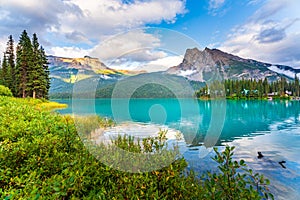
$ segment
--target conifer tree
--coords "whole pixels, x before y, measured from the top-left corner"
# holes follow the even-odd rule
[[[42,46],[41,46],[39,50],[40,60],[41,64],[43,68],[43,73],[41,75],[43,78],[43,89],[41,95],[41,97],[48,99],[48,95],[50,87],[50,81],[51,81],[50,77],[50,73],[48,65],[49,64],[47,58],[45,51]]]
[[[269,92],[269,85],[267,77],[266,76],[263,82],[263,87],[264,95],[267,96]]]
[[[44,50],[40,45],[36,34],[33,34],[32,45],[33,53],[33,57],[32,64],[29,68],[28,79],[28,84],[27,84],[31,91],[33,99],[34,98],[48,98],[48,92],[50,85],[48,66],[47,59]]]
[[[25,29],[21,34],[20,39],[17,48],[17,53],[16,74],[17,92],[18,96],[25,98],[29,93],[30,96],[30,87],[27,87],[32,83],[28,83],[28,73],[30,69],[33,64],[32,59],[33,61],[33,51],[30,39]]]
[[[7,47],[6,51],[3,56],[2,65],[0,68],[0,84],[9,87],[15,96],[24,98],[28,96],[32,96],[34,98],[48,98],[48,93],[50,86],[50,82],[48,64],[47,58],[44,49],[40,45],[36,34],[33,35],[32,43],[25,29],[21,35],[18,42],[16,56],[14,52],[14,41],[12,35],[10,35],[7,43]]]
[[[16,96],[16,91],[15,72],[15,60],[14,45],[14,41],[12,35],[10,35],[7,43],[6,56],[7,57],[8,69],[10,71],[8,75],[9,77],[7,78],[11,79],[11,80],[8,86],[14,95]]]
[[[43,77],[40,75],[43,73],[43,69],[40,63],[39,46],[38,40],[36,34],[33,34],[32,45],[33,54],[32,61],[32,65],[29,66],[28,73],[28,81],[27,85],[30,89],[33,98],[36,98],[37,94],[42,90],[43,83],[42,85],[43,79],[42,81]]]
[[[7,60],[6,54],[4,52],[2,63],[2,68],[1,72],[2,84],[3,85],[7,87],[9,87],[11,84],[12,80],[10,75],[11,71],[9,68],[9,66]]]
[[[294,83],[295,87],[294,85],[295,94],[293,95],[298,96],[300,95],[300,90],[299,79],[295,73],[295,78]]]

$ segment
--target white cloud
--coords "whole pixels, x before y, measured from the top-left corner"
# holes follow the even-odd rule
[[[141,70],[143,70],[143,69],[149,72],[164,71],[165,71],[171,67],[179,65],[182,61],[183,60],[183,56],[166,56],[168,57],[161,58],[150,62],[141,67]]]
[[[147,60],[147,61],[163,57],[166,55],[159,51],[154,51],[155,48],[160,46],[160,39],[154,35],[147,33],[140,29],[137,29],[132,31],[117,35],[104,41],[95,47],[91,54],[91,55],[99,58],[102,60],[109,60],[116,59],[121,57],[129,59],[138,60]]]
[[[130,4],[120,0],[65,0],[25,0],[0,0],[0,24],[3,24],[0,28],[0,36],[12,34],[17,38],[24,29],[27,29],[29,33],[35,32],[42,37],[40,40],[48,40],[45,38],[51,36],[56,38],[56,41],[52,41],[54,46],[69,46],[74,43],[74,40],[79,40],[87,45],[95,44],[99,42],[109,35],[116,34],[123,31],[134,28],[143,27],[148,24],[160,23],[163,21],[170,23],[176,22],[177,16],[185,13],[185,0],[150,0],[132,1]]]
[[[161,71],[165,71],[171,67],[179,65],[182,61],[183,60],[183,56],[179,56],[167,55],[165,57],[150,61],[146,62],[143,62],[129,61],[126,59],[118,59],[114,60],[114,62],[109,64],[108,67],[115,69],[122,69],[138,71],[155,72]]]
[[[165,41],[165,37],[163,35],[168,35],[168,38],[176,38],[181,41],[185,41],[183,37],[175,32],[164,32],[164,30],[158,29],[136,29],[131,31],[116,35],[104,41],[95,47],[88,49],[84,49],[76,47],[55,47],[51,48],[51,53],[54,55],[68,57],[83,57],[84,55],[88,55],[99,58],[109,67],[115,69],[122,69],[139,71],[141,70],[149,72],[164,71],[171,67],[176,66],[182,62],[183,56],[179,54],[174,46],[169,46],[167,45],[169,41]]]
[[[152,61],[148,64],[153,65],[161,65],[169,68],[175,66],[179,65],[183,60],[184,57],[181,55],[177,56],[169,56],[155,60],[156,61]]]
[[[132,29],[144,27],[149,24],[158,24],[162,22],[172,23],[176,21],[177,17],[186,13],[185,6],[185,0],[138,0],[126,2],[119,0],[47,0],[39,1],[41,0],[0,0],[0,24],[5,24],[0,27],[0,38],[12,34],[16,40],[24,29],[28,30],[28,34],[37,33],[48,54],[67,57],[82,57],[86,55],[90,55],[105,60],[112,59],[121,56],[127,61],[140,63],[145,62],[150,62],[168,56],[165,52],[154,49],[160,46],[160,40],[157,36],[141,31],[132,31],[127,34],[107,40],[109,36]],[[5,49],[1,45],[0,50]]]
[[[298,66],[300,58],[300,31],[299,14],[295,10],[300,10],[300,2],[296,0],[270,0],[265,3],[265,5],[252,15],[246,23],[233,29],[231,34],[228,37],[227,41],[220,45],[220,49],[237,55],[242,57],[255,59],[276,64],[280,64],[291,65],[293,68]]]
[[[209,9],[217,9],[224,5],[225,0],[210,0],[209,5]]]
[[[85,36],[84,35],[84,34],[80,32],[75,30],[75,31],[70,32],[65,34],[65,37],[70,40],[76,43],[82,42],[91,44],[89,43],[91,43],[89,39]]]
[[[90,55],[91,50],[89,49],[85,49],[78,47],[73,46],[71,47],[53,47],[47,51],[48,54],[61,57],[75,58],[79,58],[83,57],[87,55]]]
[[[99,1],[91,0],[72,0],[72,2],[78,6],[82,11],[83,15],[78,17],[74,16],[61,16],[64,20],[61,24],[59,31],[62,32],[71,32],[76,26],[76,29],[93,40],[102,40],[105,36],[119,33],[130,29],[139,28],[149,24],[158,24],[164,21],[170,23],[172,23],[176,21],[178,15],[184,14],[186,12],[185,7],[185,0],[166,0],[162,1],[158,0],[134,1],[128,5],[119,0],[97,0]]]
[[[264,0],[249,0],[248,5],[256,5],[262,2]]]
[[[209,3],[209,7],[208,7],[210,14],[215,15],[218,13],[216,12],[220,10],[219,9],[223,7],[225,3],[225,0],[210,0]]]
[[[44,33],[51,29],[55,28],[59,28],[61,22],[60,15],[68,15],[72,13],[80,14],[80,9],[75,5],[70,2],[66,1],[56,0],[45,0],[41,1],[35,0],[25,0],[27,1],[19,0],[0,0],[1,10],[2,16],[1,14],[0,23],[6,25],[0,27],[1,34],[18,34],[25,29],[29,29],[31,33],[32,32]]]

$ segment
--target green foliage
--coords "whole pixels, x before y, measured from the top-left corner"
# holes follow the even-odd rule
[[[7,57],[5,53],[4,52],[3,61],[2,59],[1,74],[1,84],[5,86],[10,88],[10,87],[12,83],[11,69],[10,66],[7,61]]]
[[[267,186],[270,184],[269,180],[264,178],[264,176],[257,173],[254,173],[252,169],[248,169],[246,164],[245,164],[244,160],[236,161],[232,159],[234,147],[226,146],[226,150],[222,152],[218,152],[217,148],[213,148],[216,154],[213,159],[218,163],[218,167],[221,172],[220,174],[213,173],[215,174],[208,173],[208,177],[205,181],[205,187],[207,190],[206,198],[217,199],[262,199],[262,196],[266,198],[266,199],[270,198],[274,199]],[[239,173],[243,171],[245,173]]]
[[[28,83],[27,85],[31,94],[32,92],[32,97],[34,98],[38,97],[39,98],[48,98],[48,93],[50,85],[49,73],[46,56],[44,50],[40,45],[36,34],[33,34],[32,44],[33,54],[32,61],[32,65],[29,66],[28,73]]]
[[[32,43],[25,29],[21,35],[17,48],[16,57],[15,55],[14,40],[10,34],[7,44],[7,48],[4,54],[1,68],[0,73],[0,84],[8,87],[12,92],[14,96],[26,98],[25,97],[29,96],[47,99],[50,86],[50,82],[48,66],[47,59],[43,48],[39,46],[38,40],[36,34],[33,35],[33,41]]]
[[[11,97],[12,95],[12,93],[9,88],[2,85],[0,85],[0,96],[6,96]]]
[[[300,90],[299,79],[295,75],[295,80],[289,82],[283,77],[280,78],[280,80],[269,82],[267,78],[263,80],[244,79],[240,80],[231,80],[229,79],[222,82],[216,81],[212,83],[209,87],[207,86],[203,87],[199,90],[195,92],[195,96],[199,98],[213,98],[217,96],[222,96],[225,92],[226,98],[231,99],[265,99],[269,96],[272,96],[272,98],[289,99],[290,96],[299,96]],[[216,85],[218,89],[216,91]],[[213,93],[217,91],[217,94]]]
[[[217,199],[219,192],[223,194],[222,198],[226,199],[226,194],[230,195],[230,188],[234,187],[234,192],[240,191],[240,197],[249,197],[262,198],[254,187],[252,188],[245,183],[242,175],[236,176],[236,163],[231,160],[232,150],[226,150],[222,153],[217,155],[216,160],[220,163],[221,174],[215,175],[209,175],[206,181],[198,180],[194,173],[186,171],[187,162],[181,157],[177,157],[174,161],[162,168],[144,173],[132,173],[119,171],[99,162],[83,144],[77,133],[77,128],[74,121],[79,120],[68,116],[63,116],[43,110],[39,105],[45,102],[43,100],[25,99],[18,99],[6,97],[0,97],[0,199]],[[175,151],[170,151],[165,148],[166,131],[162,131],[157,137],[145,139],[139,142],[133,138],[126,136],[117,138],[113,143],[118,147],[130,152],[135,152],[142,154],[151,155],[155,152],[161,152],[161,160],[180,155]],[[92,117],[80,118],[82,124],[87,123],[83,130],[88,128],[89,120],[96,120],[96,126],[113,126],[113,122],[106,119]],[[248,172],[255,181],[259,180],[259,190],[263,192],[260,186],[267,183],[249,170]],[[228,186],[228,182],[222,177],[229,177],[231,183],[238,183],[238,186]],[[110,155],[100,154],[108,159],[115,159]],[[212,176],[223,180],[213,182]],[[233,199],[238,196],[228,196],[228,199]],[[136,163],[140,160],[130,160],[130,162]],[[98,146],[102,148],[110,148],[110,146]],[[244,167],[242,160],[239,165]]]
[[[9,69],[9,73],[7,75],[8,79],[10,79],[9,83],[9,87],[11,90],[14,96],[16,96],[16,90],[15,73],[15,55],[14,50],[15,52],[14,45],[14,41],[12,35],[10,35],[7,44],[7,48],[5,53],[7,57],[7,60]]]

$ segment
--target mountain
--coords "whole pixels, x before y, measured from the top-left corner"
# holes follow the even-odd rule
[[[196,48],[192,49],[187,49],[182,63],[177,66],[169,68],[166,72],[147,73],[144,71],[131,71],[111,69],[98,59],[86,56],[83,58],[66,58],[62,57],[48,56],[49,67],[51,80],[50,97],[52,98],[71,97],[73,91],[74,83],[79,83],[83,98],[89,90],[91,83],[97,86],[96,97],[103,98],[107,98],[111,97],[115,89],[116,84],[126,84],[127,88],[124,89],[125,93],[120,91],[119,98],[126,96],[128,88],[133,88],[137,81],[143,80],[145,84],[135,93],[131,95],[136,98],[149,98],[160,97],[158,98],[173,97],[173,89],[180,96],[185,96],[183,91],[179,91],[181,87],[178,86],[179,90],[173,88],[171,91],[157,83],[165,77],[170,86],[172,82],[179,82],[184,83],[185,79],[194,88],[198,89],[203,83],[210,80],[231,79],[263,79],[266,77],[271,81],[279,79],[281,75],[294,79],[295,73],[300,77],[300,69],[295,69],[288,66],[278,65],[274,65],[257,61],[250,59],[245,59],[222,51],[217,49],[213,49],[205,48],[202,52]],[[152,84],[146,84],[148,82]]]
[[[87,56],[83,58],[69,58],[53,56],[48,56],[47,59],[48,59],[51,81],[50,95],[60,93],[71,93],[73,88],[74,83],[81,81],[93,81],[97,80],[101,86],[105,86],[111,84],[115,82],[119,79],[124,76],[129,76],[139,74],[144,72],[142,71],[138,71],[118,70],[112,69],[108,67],[102,62],[98,58],[94,58]]]
[[[171,68],[167,71],[168,73],[186,77],[190,80],[199,81],[203,82],[211,79],[213,80],[217,78],[230,79],[243,79],[241,78],[250,79],[262,79],[266,77],[270,80],[274,80],[278,79],[280,75],[284,75],[290,78],[294,78],[295,73],[298,73],[298,76],[300,76],[300,71],[292,68],[288,66],[278,65],[274,65],[267,63],[265,63],[250,59],[245,59],[222,51],[217,49],[213,49],[205,48],[202,52],[196,48],[192,49],[187,49],[182,63],[177,66]]]
[[[86,56],[83,58],[68,58],[52,56],[48,56],[48,60],[51,80],[50,97],[53,98],[72,98],[74,95],[78,98],[88,98],[92,96],[98,98],[108,98],[112,97],[121,98],[125,98],[129,95],[133,98],[158,98],[191,97],[194,93],[192,89],[188,90],[188,85],[190,88],[197,89],[204,86],[203,84],[198,82],[189,81],[184,77],[175,75],[167,74],[164,72],[146,73],[143,71],[137,71],[115,70],[108,67],[98,59]],[[96,86],[96,92],[93,88]]]

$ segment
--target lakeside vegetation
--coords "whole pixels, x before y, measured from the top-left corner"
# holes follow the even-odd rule
[[[294,97],[299,97],[300,93],[300,87],[299,80],[297,76],[295,76],[294,81],[287,81],[287,79],[283,77],[276,81],[269,82],[267,78],[258,80],[251,79],[233,80],[229,79],[221,82],[219,81],[215,81],[208,87],[207,85],[195,92],[195,97],[203,99],[210,99],[216,97],[225,97],[225,95],[227,99],[236,99],[234,100],[243,99],[290,99]]]
[[[161,169],[143,173],[131,173],[119,171],[103,164],[94,157],[85,147],[77,132],[73,118],[69,116],[63,116],[49,111],[44,107],[39,106],[43,100],[27,99],[18,99],[10,97],[0,97],[0,199],[7,199],[252,199],[273,198],[268,189],[269,181],[259,174],[254,173],[251,169],[248,169],[244,161],[236,161],[232,159],[234,147],[228,147],[222,152],[218,152],[216,148],[214,160],[218,163],[219,173],[205,173],[199,178],[191,171],[186,171],[187,163],[179,154],[176,160],[167,166]],[[164,147],[164,142],[158,144],[151,138],[139,144],[133,142],[132,138],[124,136],[117,139],[114,144],[127,151],[142,153],[151,153],[154,149],[158,150]],[[98,126],[112,126],[113,122],[99,118]],[[88,124],[92,120],[85,120]],[[83,128],[90,128],[89,124]]]

